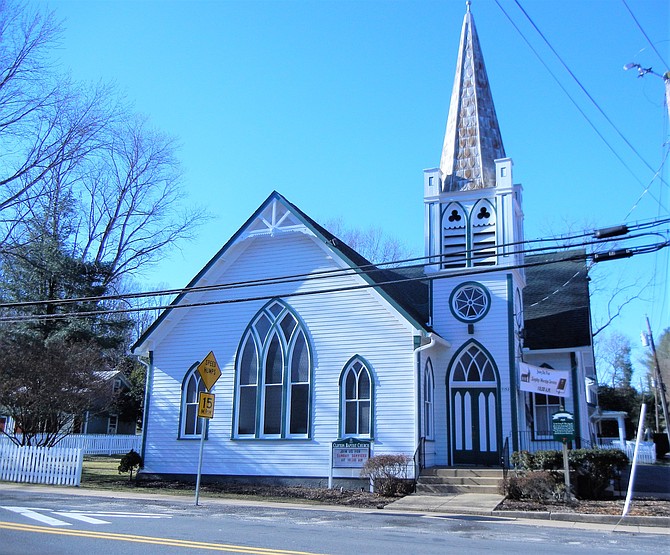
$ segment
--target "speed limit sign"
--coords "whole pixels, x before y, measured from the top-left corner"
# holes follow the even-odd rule
[[[198,417],[213,419],[214,411],[215,395],[210,393],[200,392],[199,398]]]

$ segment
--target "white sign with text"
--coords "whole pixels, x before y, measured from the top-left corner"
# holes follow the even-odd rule
[[[520,390],[529,392],[546,394],[561,397],[570,397],[569,383],[569,371],[557,370],[535,366],[522,362],[520,365]]]

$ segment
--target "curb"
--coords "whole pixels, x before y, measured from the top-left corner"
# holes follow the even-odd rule
[[[637,516],[633,515],[622,517],[615,515],[537,511],[480,510],[453,506],[451,511],[444,508],[437,510],[424,507],[405,507],[393,509],[388,505],[380,511],[368,508],[352,507],[341,505],[326,505],[307,503],[296,504],[284,501],[274,501],[244,500],[229,498],[205,498],[209,502],[249,506],[290,506],[294,508],[349,512],[386,512],[461,515],[474,515],[515,519],[598,524],[603,525],[618,525],[670,529],[670,517]],[[0,482],[0,491],[4,489],[21,489],[44,493],[80,496],[115,497],[131,499],[135,498],[147,500],[156,499],[167,501],[181,501],[188,500],[187,496],[153,493],[125,492],[121,494],[102,489],[71,487],[58,487],[33,484]]]
[[[620,524],[625,525],[670,528],[670,517],[659,516],[661,517],[628,515],[624,517],[615,515],[572,513],[541,511],[500,511],[496,510],[489,514],[496,516],[515,518],[545,520],[567,522],[573,522],[614,525]]]

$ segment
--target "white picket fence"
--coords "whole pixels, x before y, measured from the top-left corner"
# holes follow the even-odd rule
[[[82,449],[52,447],[54,448],[18,446],[4,442],[0,446],[0,480],[5,481],[44,484],[79,486],[81,479],[83,456]]]
[[[656,462],[656,447],[654,442],[641,441],[639,446],[637,462],[645,464],[652,464]],[[635,441],[626,441],[623,447],[618,439],[603,439],[600,448],[607,449],[620,449],[624,451],[631,462],[633,459],[635,447]]]
[[[62,448],[70,448],[81,449],[84,455],[101,455],[124,454],[132,449],[140,453],[141,445],[141,435],[116,435],[94,434],[71,434],[62,439],[55,447]],[[14,445],[9,438],[0,436],[0,446],[5,445]]]
[[[58,443],[57,447],[81,448],[85,455],[101,455],[124,454],[128,453],[131,449],[140,452],[142,435],[116,435],[94,434],[73,434],[66,437]]]

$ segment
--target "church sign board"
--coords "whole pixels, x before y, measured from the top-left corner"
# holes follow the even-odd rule
[[[363,467],[370,456],[370,441],[351,438],[332,442],[332,464],[333,468],[359,468]]]
[[[564,443],[575,440],[575,427],[573,414],[568,412],[558,412],[552,415],[552,430],[555,441],[560,441]]]
[[[519,386],[522,391],[537,393],[561,397],[570,397],[568,385],[569,381],[569,371],[557,370],[535,366],[522,362],[520,365],[520,377]]]

